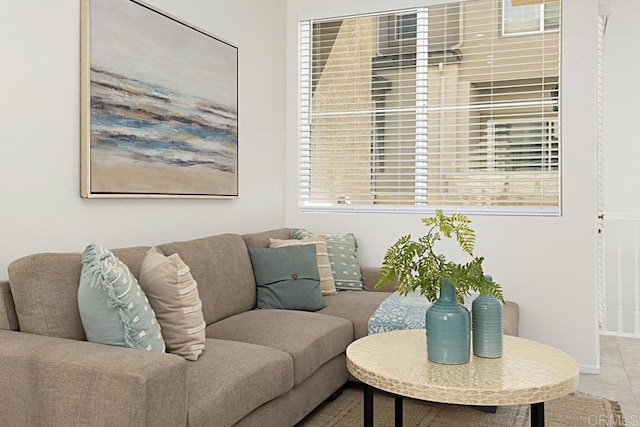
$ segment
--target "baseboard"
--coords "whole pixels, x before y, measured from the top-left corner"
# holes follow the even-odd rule
[[[585,374],[600,374],[601,370],[599,365],[579,365],[579,369],[580,373]]]
[[[600,335],[617,337],[630,338],[640,338],[640,334],[624,332],[604,331],[600,331],[599,334]]]

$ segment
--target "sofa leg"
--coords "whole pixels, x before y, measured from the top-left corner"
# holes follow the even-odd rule
[[[329,396],[326,400],[326,401],[331,402],[335,401],[336,399],[340,397],[343,391],[343,389],[341,386],[339,389]]]

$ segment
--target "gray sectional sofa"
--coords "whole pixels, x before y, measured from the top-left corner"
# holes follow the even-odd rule
[[[184,242],[169,243],[157,246],[167,255],[177,252],[189,267],[197,283],[206,325],[206,349],[195,363],[172,354],[150,352],[87,342],[79,315],[77,293],[81,270],[80,253],[51,253],[30,255],[15,261],[9,267],[9,281],[0,283],[0,426],[70,426],[85,425],[108,426],[292,426],[342,387],[349,379],[345,361],[345,349],[352,341],[367,334],[367,321],[389,292],[344,292],[324,297],[326,307],[318,312],[256,309],[256,287],[247,247],[268,247],[269,238],[288,239],[290,232],[288,228],[247,235],[225,234]],[[141,263],[149,247],[133,247],[112,251],[138,277]],[[505,332],[517,336],[518,306],[510,302],[505,309]],[[367,287],[372,288],[379,270],[364,268],[363,273]]]

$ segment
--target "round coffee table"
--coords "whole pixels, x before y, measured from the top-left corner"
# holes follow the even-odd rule
[[[402,425],[402,397],[445,403],[480,406],[493,406],[531,404],[531,426],[544,426],[544,402],[562,397],[576,390],[579,377],[579,369],[576,361],[564,352],[549,346],[529,340],[505,335],[503,345],[503,358],[489,359],[472,356],[470,362],[462,365],[444,365],[428,361],[426,351],[426,335],[424,329],[394,331],[367,336],[353,342],[346,350],[347,366],[350,373],[365,385],[364,426],[373,426],[373,387],[396,395],[396,426]]]

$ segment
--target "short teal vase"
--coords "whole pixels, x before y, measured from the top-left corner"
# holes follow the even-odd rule
[[[451,281],[444,278],[441,282],[439,298],[426,312],[427,355],[429,361],[444,364],[461,364],[468,363],[470,358],[470,325],[471,319],[468,310],[457,302],[455,288]]]
[[[503,310],[502,303],[492,295],[480,295],[472,302],[472,307],[473,355],[486,358],[498,358],[502,357],[503,349]]]

